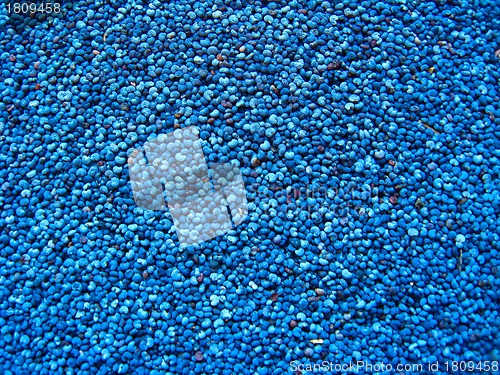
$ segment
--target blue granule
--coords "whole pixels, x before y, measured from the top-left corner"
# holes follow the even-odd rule
[[[500,4],[496,0],[376,1],[159,1],[63,1],[61,14],[25,17],[21,26],[0,6],[0,374],[306,374],[306,365],[364,363],[391,365],[439,363],[439,373],[451,373],[452,364],[473,361],[472,374],[494,373],[500,354],[499,193],[500,151]],[[207,164],[239,161],[248,197],[248,217],[243,223],[218,238],[181,250],[169,212],[143,210],[134,203],[127,162],[131,152],[157,136],[190,126],[198,127]],[[400,373],[430,373],[427,369]],[[375,373],[362,367],[358,373]]]

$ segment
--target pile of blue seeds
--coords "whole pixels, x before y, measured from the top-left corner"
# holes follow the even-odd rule
[[[108,1],[64,1],[59,14],[9,15],[2,4],[0,19],[0,334],[0,374],[302,374],[297,365],[356,362],[396,364],[500,360],[499,180],[500,166],[500,5],[496,0],[374,1]],[[228,233],[195,246],[181,248],[169,212],[144,210],[134,203],[127,162],[130,153],[156,136],[194,125],[199,131],[207,164],[237,161],[244,180],[248,199],[248,218]]]

